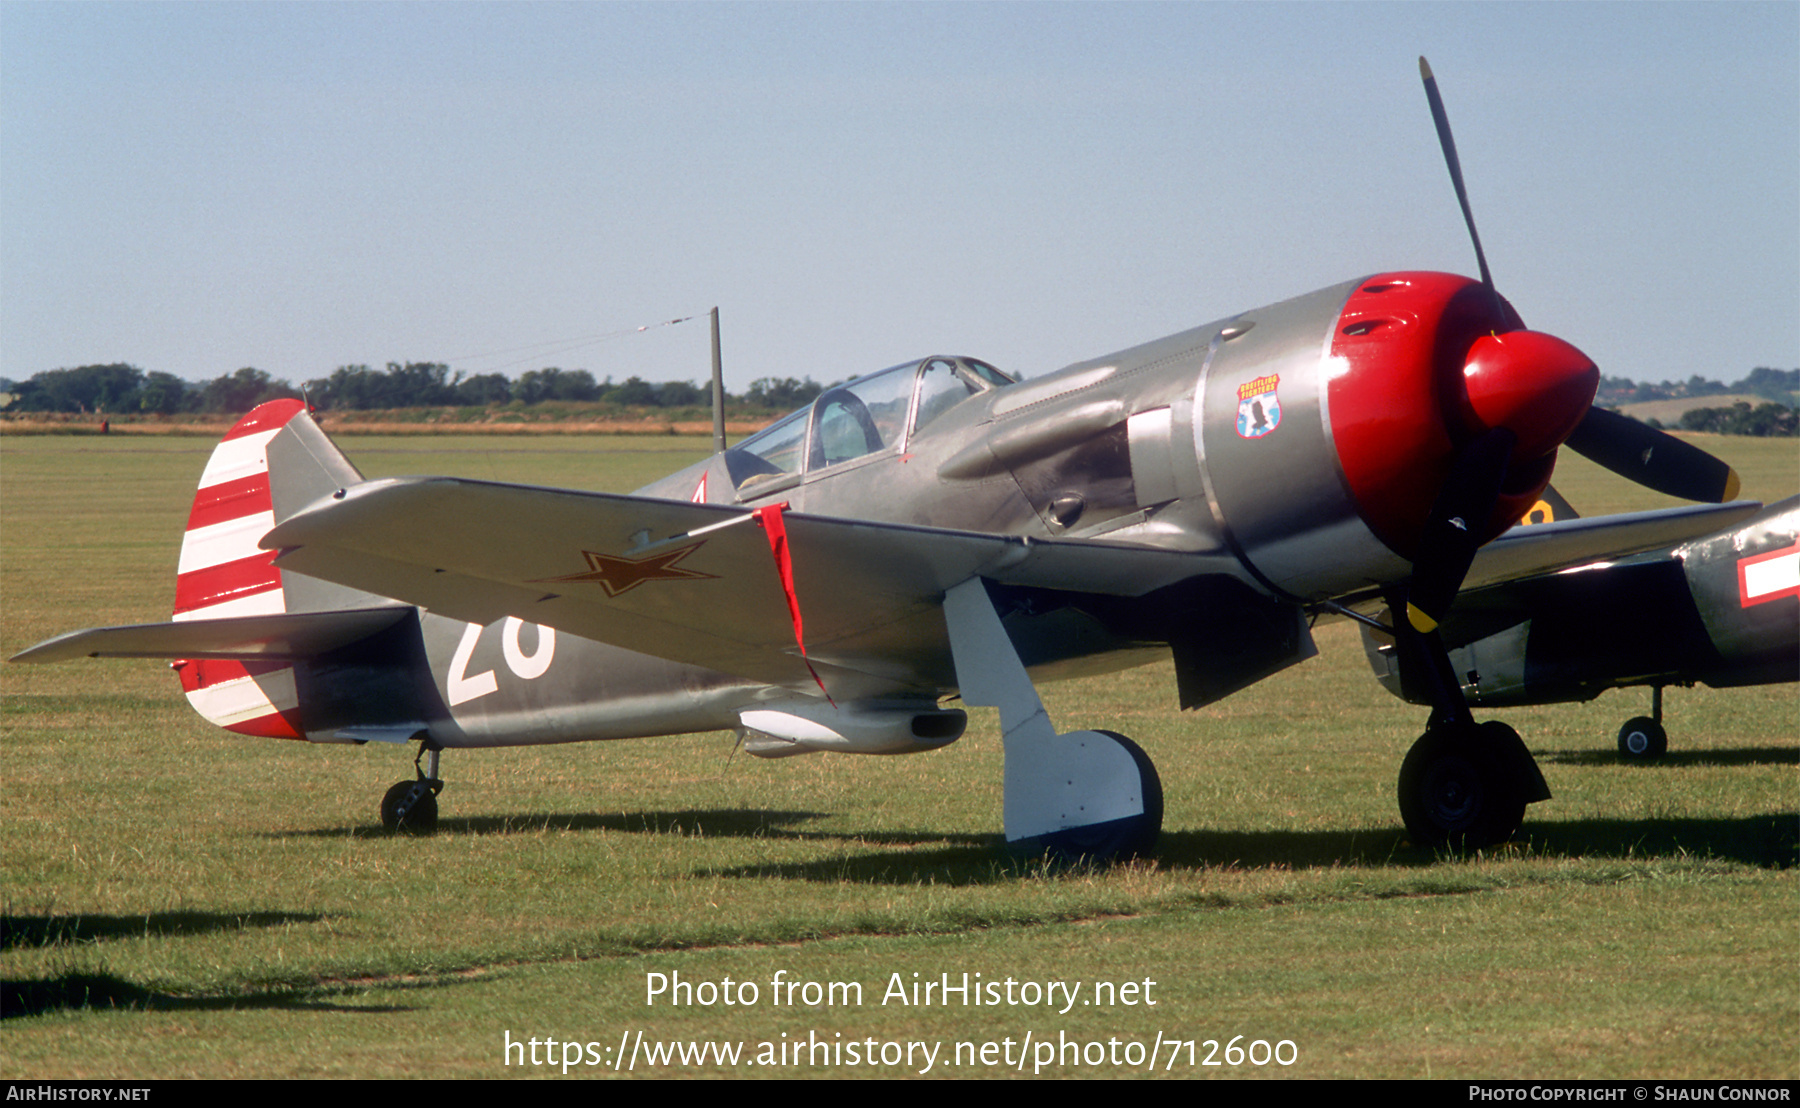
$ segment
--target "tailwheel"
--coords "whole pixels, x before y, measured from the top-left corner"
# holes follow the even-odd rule
[[[1662,725],[1651,717],[1634,717],[1623,725],[1618,734],[1618,748],[1621,757],[1628,761],[1643,762],[1661,758],[1667,751],[1667,734]]]
[[[437,820],[437,800],[433,785],[441,788],[442,782],[429,782],[421,778],[415,780],[398,782],[387,791],[381,803],[381,818],[383,826],[388,832],[422,835],[435,833]]]
[[[1648,762],[1661,758],[1667,751],[1667,734],[1661,722],[1663,711],[1662,697],[1663,685],[1652,685],[1652,715],[1631,718],[1621,728],[1618,734],[1618,747],[1621,758],[1630,762]]]
[[[1399,803],[1405,826],[1415,842],[1432,847],[1471,851],[1497,845],[1510,839],[1521,826],[1526,805],[1536,798],[1533,780],[1541,788],[1541,776],[1515,733],[1503,723],[1489,722],[1474,727],[1433,727],[1413,745],[1402,765],[1398,783]]]
[[[1052,856],[1064,860],[1107,864],[1152,855],[1159,837],[1163,814],[1163,797],[1159,774],[1147,754],[1131,739],[1111,731],[1084,731],[1065,738],[1113,743],[1130,757],[1136,780],[1126,785],[1127,789],[1141,799],[1142,811],[1138,814],[1097,823],[1062,828],[1028,840]]]
[[[402,833],[414,835],[430,835],[436,832],[438,811],[437,796],[445,784],[438,776],[440,750],[427,748],[422,745],[419,758],[415,760],[417,774],[416,779],[398,782],[388,789],[381,802],[380,813],[383,826],[389,833]],[[429,754],[429,772],[418,764]]]

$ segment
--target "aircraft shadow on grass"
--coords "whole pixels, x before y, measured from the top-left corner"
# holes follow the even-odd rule
[[[1800,812],[1733,819],[1592,820],[1536,823],[1517,848],[1533,857],[1633,858],[1691,856],[1784,870],[1800,862]],[[1409,844],[1400,830],[1386,828],[1360,831],[1298,832],[1165,831],[1157,854],[1162,869],[1250,869],[1274,866],[1292,870],[1345,867],[1428,867],[1440,860],[1440,854]],[[805,862],[752,865],[705,871],[716,876],[899,885],[922,884],[961,886],[1010,882],[1045,865],[1042,858],[1002,853],[998,836],[968,836],[976,845],[948,845],[959,837],[920,835],[901,836],[922,845],[937,839],[947,845],[913,850],[847,855]]]
[[[614,831],[626,833],[684,835],[717,838],[777,837],[787,826],[828,817],[825,812],[746,809],[688,809],[684,810],[598,813],[524,813],[515,815],[438,820],[437,835],[498,835],[558,831]],[[313,837],[317,838],[386,837],[390,834],[378,824],[268,833],[271,838]]]
[[[1536,858],[1650,858],[1680,856],[1711,858],[1769,868],[1788,868],[1800,860],[1800,814],[1772,814],[1747,818],[1537,821],[1510,846],[1492,852],[1501,857],[1508,848]],[[1433,863],[1442,855],[1406,842],[1403,832],[1383,829],[1358,832],[1265,833],[1174,832],[1158,853],[1164,867],[1239,867],[1420,866]]]
[[[1610,749],[1578,749],[1537,752],[1540,761],[1558,764],[1585,766],[1600,766],[1624,764],[1643,769],[1669,769],[1687,767],[1741,767],[1767,765],[1793,766],[1800,762],[1800,754],[1794,747],[1768,746],[1702,750],[1670,751],[1653,760],[1633,762],[1623,761],[1615,751]]]
[[[836,856],[812,861],[760,864],[704,871],[712,875],[881,884],[978,885],[1016,880],[1047,865],[1041,855],[1006,851],[1000,834],[914,830],[854,832],[804,830],[800,825],[829,816],[815,810],[689,809],[607,813],[542,813],[440,820],[437,835],[491,835],[554,831],[601,831],[714,839],[752,838],[814,842],[855,842],[911,848]],[[1772,814],[1747,818],[1539,821],[1517,840],[1518,848],[1536,857],[1708,857],[1768,868],[1788,868],[1800,862],[1800,814]],[[1442,855],[1411,844],[1400,827],[1382,827],[1357,830],[1240,832],[1197,830],[1166,830],[1156,854],[1163,869],[1375,867],[1432,865]],[[1769,748],[1670,755],[1664,766],[1685,758],[1697,764],[1787,764],[1793,752]],[[368,826],[271,833],[277,837],[343,837],[386,834]],[[1557,757],[1617,761],[1612,753],[1567,751]]]
[[[201,1011],[282,1009],[304,1011],[383,1014],[411,1011],[414,1006],[369,1004],[344,1005],[324,999],[316,986],[272,991],[249,996],[180,996],[157,992],[114,974],[73,972],[42,980],[0,979],[0,1020],[11,1020],[66,1010]]]
[[[82,914],[52,915],[6,915],[0,918],[0,950],[51,946],[64,943],[91,943],[111,939],[204,935],[222,931],[277,927],[295,923],[315,923],[332,917],[331,913],[274,911],[223,913],[192,911],[173,911],[124,915]]]
[[[46,979],[0,979],[0,1020],[27,1017],[65,1009],[119,1009],[173,1011],[280,1008],[349,1012],[402,1011],[403,1007],[368,1005],[344,1006],[322,999],[317,988],[286,990],[253,996],[178,996],[156,992],[115,974],[68,972]],[[315,923],[334,917],[335,913],[270,911],[229,913],[181,911],[123,915],[80,914],[28,916],[8,915],[0,919],[0,949],[38,948],[152,937],[205,935],[219,932]]]

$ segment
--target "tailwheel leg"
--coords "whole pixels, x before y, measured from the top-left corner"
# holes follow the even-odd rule
[[[1648,717],[1635,717],[1627,721],[1618,732],[1618,745],[1620,756],[1627,761],[1642,762],[1652,761],[1662,757],[1667,752],[1667,735],[1661,721],[1662,713],[1662,685],[1654,685],[1652,689],[1652,715]]]
[[[435,833],[437,822],[437,796],[445,784],[438,775],[440,748],[422,743],[419,754],[415,759],[416,779],[397,783],[388,789],[381,803],[381,818],[384,828],[391,833],[426,835]],[[428,759],[428,769],[419,763]]]
[[[1007,843],[1063,859],[1108,862],[1152,854],[1160,832],[1163,808],[1161,783],[1151,760],[1135,743],[1121,735],[1103,731],[1056,733],[980,579],[974,578],[948,591],[944,608],[961,695],[966,704],[999,707],[1004,738],[1004,821]]]

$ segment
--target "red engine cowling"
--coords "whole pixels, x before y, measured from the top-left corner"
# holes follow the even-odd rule
[[[1330,426],[1345,477],[1368,523],[1390,548],[1410,559],[1426,516],[1461,446],[1491,428],[1506,427],[1517,437],[1499,502],[1481,530],[1479,541],[1491,540],[1521,518],[1540,497],[1549,480],[1557,449],[1591,405],[1600,374],[1582,352],[1552,336],[1526,330],[1511,306],[1480,283],[1448,273],[1410,272],[1379,275],[1360,283],[1343,306],[1328,355],[1342,364],[1329,372]]]
[[[1481,542],[1499,534],[1531,509],[1549,480],[1557,448],[1586,412],[1598,383],[1598,370],[1579,350],[1551,336],[1525,330],[1512,308],[1481,283],[1447,273],[1387,273],[1244,314],[1224,326],[1209,355],[1196,400],[1196,446],[1217,520],[1239,554],[1264,582],[1293,597],[1316,599],[1397,581],[1409,573],[1427,519],[1463,448],[1497,427],[1514,436],[1500,497],[1491,515],[1475,525]]]

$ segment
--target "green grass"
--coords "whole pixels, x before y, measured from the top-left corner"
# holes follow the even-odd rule
[[[1797,754],[1794,687],[1668,692],[1672,755],[1658,766],[1620,766],[1611,755],[1613,730],[1648,704],[1642,689],[1611,693],[1591,704],[1498,712],[1527,738],[1557,797],[1531,809],[1522,841],[1474,859],[1435,859],[1406,845],[1393,807],[1394,775],[1424,713],[1387,696],[1368,676],[1354,632],[1341,623],[1320,629],[1322,656],[1200,712],[1178,713],[1166,665],[1044,689],[1050,712],[1063,727],[1104,726],[1134,735],[1158,761],[1169,806],[1158,861],[1103,872],[1057,871],[1001,852],[998,734],[988,710],[952,748],[911,758],[810,757],[768,762],[733,754],[730,736],[451,753],[439,836],[418,841],[381,835],[374,812],[382,788],[411,771],[408,750],[318,746],[234,737],[195,717],[160,662],[0,668],[0,896],[5,901],[0,1077],[505,1076],[502,1033],[616,1046],[622,1034],[669,1039],[912,1039],[1133,1041],[1292,1040],[1300,1056],[1292,1067],[1173,1067],[1180,1076],[1799,1076],[1800,982],[1795,981]],[[78,626],[161,619],[169,609],[181,523],[210,443],[0,436],[0,651]],[[425,471],[613,490],[632,488],[705,454],[705,439],[596,437],[514,440],[354,437],[344,445],[369,476]],[[1092,982],[1155,981],[1156,1006],[919,1008],[879,1002],[892,973]],[[1744,473],[1746,495],[1772,500],[1796,488],[1792,444],[1705,438]],[[646,1006],[646,973],[762,983],[756,1006]],[[1585,515],[1667,504],[1573,459],[1556,483]],[[800,980],[860,982],[866,1002],[849,1009],[775,1007],[767,984],[778,970]],[[785,1076],[802,1071],[705,1065],[672,1071]],[[1130,1065],[1054,1070],[1061,1076],[1123,1076]],[[933,1073],[970,1077],[1014,1069],[939,1065]],[[824,1070],[830,1076],[899,1075],[899,1066]]]

